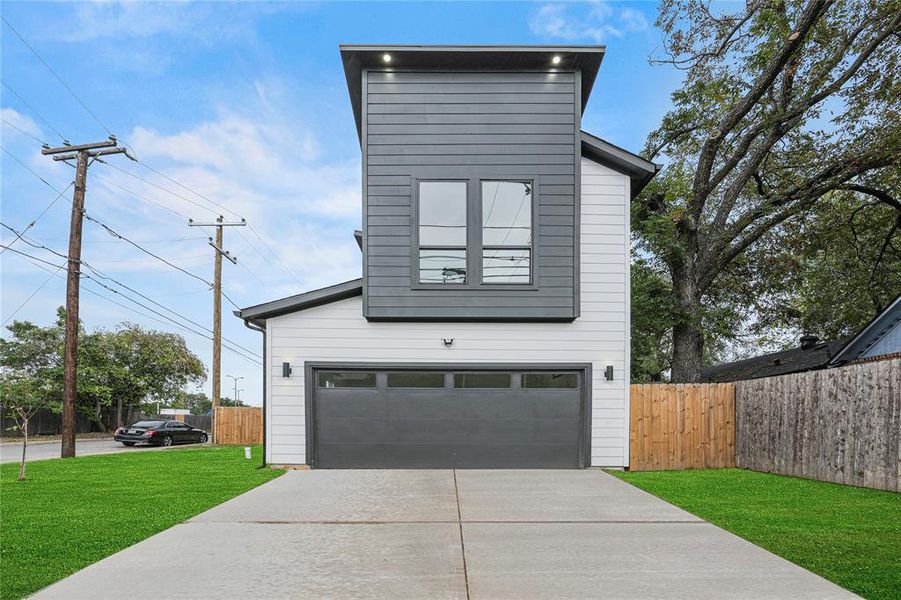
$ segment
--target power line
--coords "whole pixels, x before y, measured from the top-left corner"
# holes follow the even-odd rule
[[[36,141],[42,145],[46,143],[42,140],[31,134],[22,129],[13,123],[3,118],[0,118],[0,122],[2,122],[20,133]]]
[[[48,121],[19,94],[12,88],[9,85],[6,81],[2,81],[2,85],[5,87],[17,98],[41,121],[63,141],[67,141],[65,137]]]
[[[12,158],[24,168],[50,188],[60,194],[62,194],[65,192],[59,190],[40,175],[20,159],[7,150],[4,146],[0,145],[0,149],[2,149],[6,154]]]
[[[68,189],[72,186],[74,182],[70,182],[45,208],[38,216],[29,223],[21,233],[16,232],[16,238],[8,243],[11,245],[17,241],[30,229],[49,211]],[[0,254],[6,251],[5,250],[0,250]]]
[[[81,277],[88,279],[110,291],[165,319],[170,323],[210,340],[211,336],[193,329],[123,293],[106,285],[97,278],[105,279],[154,304],[204,331],[210,331],[205,326],[182,315],[176,311],[167,307],[138,291],[124,284],[86,263],[82,262],[82,266],[88,268],[95,276],[85,273],[80,273]],[[259,355],[235,342],[224,337],[223,347],[247,359],[248,355],[258,359]],[[0,244],[0,248],[8,248],[13,252],[24,257],[58,269],[65,268],[65,263],[61,266],[51,262]],[[58,255],[59,253],[48,248],[41,247]]]
[[[147,249],[112,229],[112,228],[86,213],[85,217],[87,220],[95,223],[102,227],[108,234],[118,239],[126,242],[136,248],[176,270],[181,272],[212,287],[211,283],[205,279],[177,265]]]
[[[113,133],[88,106],[72,89],[62,78],[41,56],[25,39],[9,22],[6,18],[0,15],[0,18],[19,39],[44,66],[75,99],[84,109],[111,137]]]
[[[50,272],[50,274],[27,298],[4,320],[3,325],[6,326],[24,306],[30,302],[33,297],[38,294],[55,275],[67,265],[63,264],[58,266],[54,271]]]

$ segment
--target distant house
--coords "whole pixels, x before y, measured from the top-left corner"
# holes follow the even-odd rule
[[[830,361],[829,367],[839,366],[850,363],[884,359],[901,356],[901,294],[883,312],[878,315],[859,333],[848,342]]]
[[[852,363],[901,357],[901,294],[885,310],[878,315],[854,337],[844,338],[829,342],[822,342],[815,336],[807,335],[800,337],[800,347],[719,365],[702,370],[701,382],[727,382],[767,377],[834,367]]]
[[[701,381],[713,383],[727,382],[760,378],[827,368],[834,357],[842,350],[849,338],[844,338],[828,342],[821,342],[818,337],[811,335],[801,336],[799,347],[742,360],[718,365],[704,369],[701,374]]]

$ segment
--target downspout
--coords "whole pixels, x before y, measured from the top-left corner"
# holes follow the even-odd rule
[[[263,370],[262,393],[262,431],[263,435],[262,446],[262,461],[260,468],[266,467],[266,449],[267,429],[266,412],[267,390],[267,378],[269,375],[267,368],[267,338],[266,329],[254,323],[252,323],[247,319],[243,319],[246,328],[263,333],[263,349],[262,354]]]

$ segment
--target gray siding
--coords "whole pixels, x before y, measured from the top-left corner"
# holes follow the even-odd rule
[[[371,319],[505,319],[566,320],[578,317],[578,214],[580,154],[579,74],[563,72],[396,72],[368,71],[363,74],[364,258],[364,316]],[[536,286],[520,288],[413,289],[413,178],[440,178],[487,177],[536,179],[538,207],[534,214],[533,256]]]
[[[861,359],[872,358],[901,352],[901,321],[892,327],[888,332],[883,335],[879,341],[861,355]]]

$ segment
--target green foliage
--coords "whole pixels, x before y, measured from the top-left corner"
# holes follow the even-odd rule
[[[770,321],[800,329],[815,327],[831,333],[853,329],[885,303],[886,290],[901,290],[892,256],[900,210],[898,177],[901,154],[901,35],[901,0],[839,0],[828,3],[805,0],[719,5],[700,0],[664,0],[656,23],[664,34],[663,57],[658,60],[685,71],[684,83],[672,96],[673,107],[647,141],[646,156],[665,162],[663,170],[632,204],[634,244],[647,260],[668,272],[673,302],[673,377],[678,381],[697,381],[703,360],[719,353],[719,348],[705,348],[712,338],[723,348],[750,324],[757,334],[777,339],[781,332],[764,332]],[[879,221],[875,235],[858,228],[850,241],[838,220],[855,214],[857,221]],[[853,212],[860,206],[881,204],[880,214]],[[847,206],[819,208],[840,193]],[[801,237],[814,232],[833,245],[811,243]],[[847,309],[826,315],[828,307],[841,300]],[[830,277],[844,279],[826,291]],[[786,277],[776,282],[764,278],[781,273]],[[861,249],[851,261],[846,248]],[[852,309],[851,302],[862,301],[863,309]]]
[[[10,600],[26,596],[93,563],[272,479],[282,474],[281,470],[259,469],[261,448],[253,448],[253,460],[244,459],[242,447],[216,447],[153,452],[142,452],[39,461],[29,464],[30,480],[15,483],[16,465],[0,464],[0,564],[0,597]]]
[[[672,353],[670,333],[672,328],[674,311],[671,305],[671,286],[666,276],[648,264],[646,260],[636,259],[631,266],[631,382],[638,383],[662,380],[665,372],[669,370]]]
[[[174,401],[169,403],[169,407],[187,409],[194,415],[204,415],[210,412],[212,404],[209,396],[202,392],[196,393],[179,392]],[[222,397],[220,400],[220,406],[231,407],[238,407],[247,406],[242,400],[234,400],[228,397]]]
[[[866,598],[895,599],[901,584],[901,494],[736,469],[653,472],[610,472],[618,477],[834,582]]]
[[[125,406],[137,406],[146,402],[168,402],[187,386],[203,383],[207,374],[201,360],[188,349],[183,338],[175,334],[144,329],[137,325],[122,323],[115,330],[87,332],[80,327],[77,389],[78,409],[99,420],[100,407],[120,402]],[[25,321],[15,321],[9,327],[10,339],[0,339],[0,371],[30,382],[30,388],[39,391],[43,402],[50,407],[58,407],[62,400],[63,380],[64,310],[59,308],[55,324],[44,327]]]

